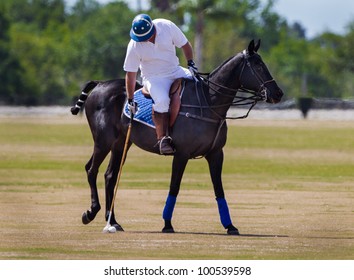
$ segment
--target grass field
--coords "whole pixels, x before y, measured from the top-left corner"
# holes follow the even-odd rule
[[[0,259],[338,259],[354,259],[354,123],[347,121],[268,121],[246,120],[230,122],[228,142],[225,148],[225,159],[223,176],[225,191],[234,223],[240,230],[241,236],[227,236],[220,223],[206,162],[202,159],[189,161],[185,174],[173,219],[176,234],[160,234],[163,224],[161,215],[169,185],[171,158],[149,154],[134,147],[130,150],[124,167],[116,204],[116,215],[125,232],[114,234],[101,234],[105,225],[103,210],[98,214],[95,221],[85,226],[81,224],[81,213],[90,206],[90,196],[84,166],[91,154],[93,144],[85,117],[62,117],[0,118]],[[104,207],[103,175],[107,161],[103,165],[98,179],[101,203]]]

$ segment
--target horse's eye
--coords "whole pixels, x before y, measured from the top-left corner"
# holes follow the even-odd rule
[[[256,66],[257,70],[262,71],[263,71],[263,63],[261,62],[257,63]]]

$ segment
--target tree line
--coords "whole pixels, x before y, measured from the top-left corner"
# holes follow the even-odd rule
[[[15,105],[69,105],[74,97],[78,95],[83,84],[89,80],[107,80],[124,76],[123,65],[132,19],[137,13],[146,12],[153,18],[161,17],[171,19],[184,31],[194,47],[197,64],[201,72],[210,72],[225,60],[245,48],[250,40],[259,38],[263,41],[260,52],[271,72],[288,98],[303,96],[351,98],[354,90],[354,52],[352,46],[354,42],[354,21],[348,23],[345,35],[326,32],[308,40],[305,28],[298,23],[289,24],[282,16],[274,11],[274,0],[269,0],[265,5],[259,0],[189,0],[171,1],[151,0],[148,11],[133,11],[125,1],[114,1],[108,4],[101,4],[94,0],[78,0],[70,7],[65,0],[9,0],[0,2],[0,104]],[[181,55],[180,63],[186,65]]]

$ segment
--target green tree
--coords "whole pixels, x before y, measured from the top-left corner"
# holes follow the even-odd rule
[[[52,21],[64,23],[66,17],[65,10],[65,0],[30,0],[32,1],[24,0],[9,0],[8,3],[9,10],[9,14],[14,22],[22,22],[28,24],[35,24],[40,30],[44,30],[48,25]]]
[[[337,50],[338,52],[338,56],[340,60],[340,68],[346,71],[354,72],[354,52],[353,48],[354,42],[354,21],[352,21],[348,26],[348,31],[346,35],[341,40],[339,48]]]
[[[106,80],[125,75],[122,68],[128,42],[131,21],[137,12],[130,10],[125,2],[117,1],[103,5],[94,0],[79,0],[70,8],[65,6],[66,0],[7,0],[0,3],[0,76],[2,83],[0,98],[0,103],[33,105],[40,104],[68,104],[86,80]],[[289,25],[285,19],[274,10],[274,0],[269,0],[264,6],[260,0],[191,0],[169,1],[151,0],[151,8],[148,12],[153,18],[164,17],[169,18],[179,25],[193,44],[199,69],[204,72],[209,72],[226,59],[245,48],[251,39],[262,39],[261,53],[275,78],[284,90],[288,98],[299,96],[306,93],[320,97],[352,97],[354,86],[354,57],[352,47],[354,43],[354,23],[349,24],[347,34],[343,35],[324,33],[312,40],[306,39],[306,30],[298,23]]]
[[[242,40],[250,34],[255,34],[254,25],[254,11],[260,7],[260,0],[231,0],[227,1],[217,0],[183,0],[178,2],[177,9],[178,13],[188,13],[190,19],[189,26],[190,34],[194,36],[194,47],[196,55],[196,61],[198,66],[203,69],[210,69],[215,67],[238,49],[234,47],[240,45],[244,47],[248,39]]]
[[[44,104],[62,104],[66,102],[65,84],[63,79],[62,64],[65,47],[62,43],[62,31],[65,30],[65,6],[63,0],[54,0],[50,1],[38,0],[28,1],[14,0],[9,2],[8,12],[16,19],[13,23],[11,30],[11,48],[14,54],[19,60],[24,71],[23,77],[27,82],[26,89],[18,93],[22,96],[31,95],[31,98],[26,103],[27,105]]]
[[[23,78],[24,70],[21,66],[19,61],[14,55],[11,51],[10,36],[9,37],[10,21],[6,15],[4,6],[0,6],[0,78],[1,82],[0,97],[0,103],[13,104],[24,104],[29,102],[30,96],[26,95],[25,96],[21,95],[21,91],[23,93],[26,86]]]
[[[285,19],[278,14],[274,11],[274,0],[269,0],[263,9],[261,9],[259,17],[257,19],[257,37],[262,39],[262,51],[266,52],[270,50],[274,46],[281,42],[282,34],[287,33],[288,26]]]
[[[69,37],[72,51],[68,55],[66,59],[66,68],[69,73],[82,82],[88,79],[111,79],[123,74],[122,66],[125,58],[126,48],[130,38],[129,32],[134,14],[125,3],[118,2],[106,5],[96,10],[88,16],[82,19],[81,24],[74,27]],[[76,21],[76,15],[72,15],[69,25]]]
[[[335,49],[326,47],[323,39],[314,41],[308,41],[304,39],[292,38],[285,34],[280,43],[273,47],[265,56],[273,73],[286,93],[287,97],[297,97],[305,95],[309,95],[317,97],[339,97],[343,94],[340,90],[341,80],[335,75],[333,75],[333,64],[337,61]]]
[[[171,1],[169,0],[151,0],[151,9],[158,9],[161,13],[170,11],[171,13]]]
[[[335,96],[341,96],[349,98],[353,98],[354,82],[354,52],[352,47],[354,43],[354,22],[348,25],[348,32],[344,36],[326,32],[317,38],[315,42],[321,47],[321,49],[326,51],[326,55],[321,59],[327,61],[327,66],[325,74],[327,80],[331,81],[334,87],[336,93]]]

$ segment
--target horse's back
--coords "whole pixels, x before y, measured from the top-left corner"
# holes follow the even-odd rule
[[[116,137],[123,106],[125,99],[125,84],[124,79],[117,79],[113,80],[98,82],[97,86],[93,89],[87,99],[85,106],[85,110],[87,119],[94,139],[97,145],[97,141],[109,142],[111,144]]]

